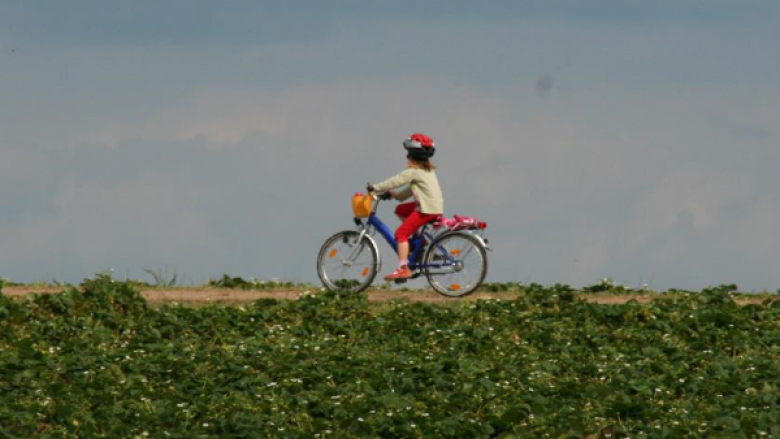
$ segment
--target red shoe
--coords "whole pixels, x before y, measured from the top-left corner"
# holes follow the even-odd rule
[[[384,277],[385,281],[386,280],[407,279],[411,277],[412,273],[408,266],[403,266],[391,274]]]

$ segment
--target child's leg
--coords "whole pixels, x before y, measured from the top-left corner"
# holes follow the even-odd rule
[[[407,279],[413,275],[408,266],[409,245],[408,241],[410,235],[437,215],[424,215],[417,211],[413,211],[407,218],[400,227],[396,230],[395,235],[398,246],[399,265],[397,270],[393,273],[385,277],[386,280],[392,280]]]
[[[420,214],[416,209],[416,203],[405,203],[397,206],[395,213],[402,219],[402,224],[396,231],[395,235],[397,243],[397,248],[399,260],[398,269],[393,273],[385,277],[386,280],[392,280],[405,279],[412,276],[412,272],[408,267],[409,245],[408,241],[410,235],[416,231],[425,221],[421,221]]]
[[[411,202],[409,203],[403,203],[396,206],[395,213],[401,221],[402,223],[406,221],[410,214],[415,211],[416,207],[416,202]]]
[[[399,268],[408,264],[409,246],[408,239],[407,241],[398,243],[398,250]]]
[[[409,245],[409,237],[425,224],[429,221],[429,215],[424,215],[417,211],[413,211],[407,218],[395,233],[396,240],[398,244],[399,267],[404,265],[408,265]]]
[[[403,203],[396,206],[395,213],[403,224],[404,222],[405,224],[411,213],[416,212],[417,202],[411,202],[407,203]],[[398,239],[398,235],[396,233],[396,237],[398,244],[398,248],[399,266],[408,264],[408,256],[409,252],[408,235],[406,235],[403,241]]]

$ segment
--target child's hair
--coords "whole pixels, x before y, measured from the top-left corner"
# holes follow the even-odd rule
[[[436,169],[436,167],[429,159],[421,160],[417,160],[408,156],[408,161],[409,167],[429,171]]]

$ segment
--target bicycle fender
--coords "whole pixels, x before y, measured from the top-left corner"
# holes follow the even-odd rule
[[[485,241],[483,237],[479,235],[468,230],[458,230],[456,231],[447,232],[437,237],[436,240],[442,239],[446,236],[463,234],[467,234],[477,239],[480,244],[488,251],[492,251],[492,250]]]

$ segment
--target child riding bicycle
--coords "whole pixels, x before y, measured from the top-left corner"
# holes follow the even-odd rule
[[[385,276],[385,280],[406,279],[412,277],[412,273],[408,266],[409,244],[409,237],[424,225],[435,220],[443,215],[443,196],[435,172],[436,166],[429,160],[435,154],[434,141],[429,137],[421,133],[417,133],[412,135],[404,141],[403,145],[407,152],[407,169],[396,175],[378,184],[368,183],[367,192],[382,192],[382,199],[389,199],[393,198],[402,201],[414,196],[414,201],[397,205],[395,211],[396,215],[401,219],[402,223],[395,233],[395,237],[398,243],[398,267],[392,274]],[[398,192],[391,190],[405,185],[409,186]]]

